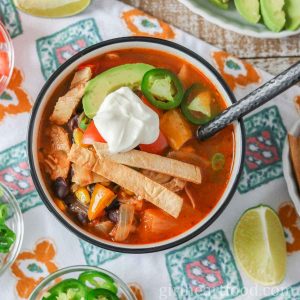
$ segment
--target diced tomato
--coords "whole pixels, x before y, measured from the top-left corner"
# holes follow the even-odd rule
[[[167,149],[169,146],[166,138],[161,131],[158,138],[154,143],[150,144],[140,144],[139,146],[141,150],[147,152],[155,154],[159,154],[162,155]]]
[[[140,97],[141,99],[144,103],[146,105],[150,108],[155,112],[157,113],[160,118],[163,114],[163,111],[160,109],[151,104],[144,95],[141,95]]]
[[[82,143],[86,145],[89,145],[94,143],[95,142],[101,142],[105,143],[106,142],[97,129],[95,125],[93,119],[90,124],[88,126],[84,133]]]
[[[6,41],[5,37],[1,31],[0,34],[0,41],[1,43],[5,43]]]
[[[3,75],[8,76],[9,74],[9,58],[8,53],[4,52],[0,52],[0,75]]]

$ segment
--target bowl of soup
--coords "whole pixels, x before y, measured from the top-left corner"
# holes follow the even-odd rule
[[[28,138],[28,154],[33,180],[39,194],[50,212],[71,231],[81,238],[95,245],[111,250],[132,253],[143,253],[163,250],[180,244],[198,235],[217,219],[228,204],[235,192],[242,169],[244,153],[244,131],[242,122],[235,122],[204,142],[196,139],[197,128],[214,118],[235,101],[232,93],[216,70],[199,55],[173,42],[145,37],[125,37],[101,42],[78,53],[61,66],[44,85],[34,105],[30,122]]]

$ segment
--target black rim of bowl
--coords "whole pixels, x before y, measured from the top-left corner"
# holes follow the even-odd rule
[[[126,253],[145,253],[156,252],[172,248],[190,240],[201,233],[211,225],[219,217],[231,200],[237,188],[240,177],[242,173],[245,154],[245,131],[243,121],[239,119],[239,123],[241,130],[241,160],[237,176],[228,195],[221,206],[209,220],[196,230],[189,234],[175,241],[167,242],[163,245],[148,247],[146,243],[144,248],[126,248],[126,244],[120,248],[118,244],[114,245],[110,245],[100,241],[98,241],[80,232],[68,222],[68,217],[63,218],[52,205],[48,199],[39,181],[35,168],[33,153],[32,149],[33,133],[36,117],[41,103],[47,90],[64,69],[81,57],[93,51],[105,46],[127,42],[145,42],[164,45],[178,50],[199,61],[213,73],[224,89],[233,103],[237,101],[232,92],[218,72],[203,58],[194,52],[176,43],[166,40],[148,37],[121,37],[100,42],[85,49],[74,55],[57,69],[45,83],[38,96],[33,107],[29,124],[28,132],[27,145],[28,157],[32,178],[38,193],[44,203],[50,212],[66,227],[78,237],[94,245],[108,250]]]

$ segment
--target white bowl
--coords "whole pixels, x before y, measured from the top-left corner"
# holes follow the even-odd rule
[[[283,171],[285,180],[287,184],[288,192],[292,200],[299,215],[300,215],[300,196],[296,178],[295,177],[293,168],[290,156],[290,149],[288,141],[288,137],[287,136],[285,143],[283,151],[282,162],[283,160]],[[300,121],[299,119],[294,125],[289,132],[292,135],[296,136],[300,136]]]
[[[258,38],[268,38],[273,39],[282,38],[298,34],[300,33],[300,28],[295,31],[289,31],[285,30],[280,32],[273,32],[268,29],[264,24],[252,24],[245,20],[238,12],[235,7],[233,1],[230,6],[229,10],[223,10],[210,3],[209,0],[177,0],[180,2],[190,9],[190,10],[206,19],[210,22],[215,24],[221,27],[235,32],[244,35],[246,35]]]
[[[121,49],[140,48],[144,48],[164,51],[177,56],[189,62],[202,71],[218,90],[221,95],[228,106],[235,102],[235,98],[225,82],[214,68],[200,56],[190,50],[170,41],[152,38],[142,37],[124,37],[105,41],[87,48],[74,56],[66,62],[50,77],[41,91],[34,105],[30,122],[28,137],[28,155],[33,181],[41,198],[50,211],[69,229],[81,238],[96,245],[110,250],[133,253],[140,253],[158,251],[173,247],[188,240],[197,235],[204,230],[218,218],[218,217],[228,204],[236,190],[242,170],[245,150],[245,138],[244,129],[242,121],[233,123],[235,134],[235,140],[234,161],[229,182],[221,198],[216,205],[204,219],[193,227],[180,235],[174,237],[160,242],[148,244],[127,244],[112,242],[101,238],[85,230],[79,226],[64,214],[55,204],[45,184],[39,164],[38,159],[38,151],[37,138],[41,119],[47,103],[54,90],[58,87],[62,80],[77,68],[82,63],[105,53]]]

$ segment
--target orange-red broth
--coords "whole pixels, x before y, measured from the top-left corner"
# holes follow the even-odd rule
[[[179,217],[174,220],[174,225],[168,231],[159,233],[149,232],[141,221],[136,231],[130,234],[125,243],[134,244],[141,244],[157,242],[176,236],[186,231],[201,221],[216,205],[220,199],[226,187],[230,177],[234,154],[234,132],[232,126],[229,126],[217,134],[205,141],[198,142],[195,137],[185,144],[185,148],[191,150],[202,158],[205,162],[202,166],[202,183],[198,185],[196,184],[188,183],[189,191],[195,200],[195,208],[192,207],[191,202],[183,190],[180,194],[184,200],[184,205]],[[194,83],[200,83],[208,88],[214,95],[215,99],[222,110],[227,106],[221,96],[215,87],[206,77],[202,72],[186,61],[174,55],[161,51],[137,48],[115,51],[113,53],[118,55],[108,55],[104,54],[86,62],[86,64],[92,64],[96,65],[95,74],[98,74],[106,70],[116,66],[128,63],[147,63],[159,68],[165,68],[170,70],[177,74],[184,63],[188,68],[188,78],[185,82],[185,89]],[[54,92],[50,99],[44,114],[39,134],[39,149],[42,149],[49,142],[43,138],[43,133],[50,124],[48,120],[50,115],[59,96],[64,95],[68,89],[71,80],[74,74],[75,71],[64,79],[60,85]],[[225,163],[224,168],[220,171],[213,171],[210,163],[213,155],[218,152],[224,154],[225,158]],[[65,212],[74,221],[86,230],[105,239],[111,240],[111,237],[103,234],[96,230],[90,225],[82,225],[71,215]],[[143,212],[149,208],[157,208],[145,200],[142,211],[137,213],[139,218],[142,221]],[[47,174],[43,171],[43,175],[50,192],[54,198],[54,194],[51,188],[52,184]],[[191,125],[195,132],[196,127]],[[165,214],[162,210],[158,213]],[[44,169],[42,163],[40,168]]]

